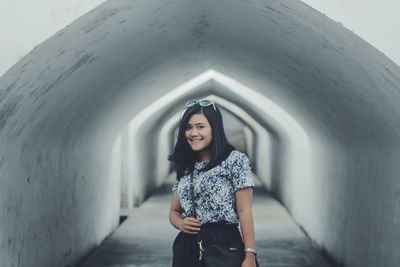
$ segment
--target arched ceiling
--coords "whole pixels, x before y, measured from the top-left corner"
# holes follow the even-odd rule
[[[76,21],[35,49],[3,76],[1,80],[0,121],[2,133],[13,139],[38,135],[47,140],[53,136],[69,138],[79,129],[82,133],[105,122],[105,117],[113,118],[114,128],[119,129],[137,112],[166,91],[208,69],[213,68],[261,92],[293,114],[297,114],[299,120],[333,139],[347,142],[382,137],[397,137],[400,124],[397,100],[399,96],[400,69],[380,53],[356,36],[328,18],[298,1],[164,1],[161,6],[158,1],[121,1],[107,2]]]

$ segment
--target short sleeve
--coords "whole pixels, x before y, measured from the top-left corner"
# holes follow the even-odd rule
[[[235,153],[234,158],[232,161],[231,171],[233,188],[234,188],[234,192],[247,187],[254,187],[254,185],[251,166],[249,158],[244,153],[237,151],[239,152]]]
[[[174,192],[176,192],[178,188],[178,185],[179,181],[175,181],[175,183],[173,185],[171,190]]]

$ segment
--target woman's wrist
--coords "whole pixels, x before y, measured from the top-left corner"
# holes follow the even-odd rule
[[[181,230],[182,222],[183,220],[180,214],[176,212],[172,215],[171,216],[171,220],[170,220],[172,225],[178,230]]]
[[[255,259],[256,256],[257,255],[251,252],[245,252],[245,259],[251,259],[249,260]]]
[[[176,227],[178,230],[182,230],[181,226],[182,227],[183,220],[180,216],[177,220],[176,225]]]

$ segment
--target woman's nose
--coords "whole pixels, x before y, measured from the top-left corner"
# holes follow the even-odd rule
[[[192,129],[190,132],[190,136],[197,136],[198,135],[197,130]]]

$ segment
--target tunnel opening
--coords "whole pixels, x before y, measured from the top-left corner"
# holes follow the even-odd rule
[[[173,90],[169,90],[169,93],[160,98],[138,114],[130,122],[128,129],[128,144],[123,146],[129,147],[127,162],[142,162],[136,166],[130,165],[124,173],[131,173],[131,182],[125,180],[122,184],[131,184],[137,186],[131,190],[133,195],[131,199],[142,202],[144,198],[149,196],[149,192],[162,183],[161,177],[165,177],[170,174],[165,171],[171,169],[166,159],[172,144],[166,143],[163,148],[155,148],[151,151],[156,155],[147,155],[148,164],[143,162],[137,151],[145,151],[145,147],[138,149],[142,143],[142,137],[151,135],[154,125],[160,121],[166,121],[167,113],[176,112],[170,122],[166,123],[170,127],[167,133],[169,137],[176,126],[178,113],[176,108],[179,98],[181,103],[190,98],[185,95],[191,92],[192,96],[199,97],[193,93],[205,95],[204,90],[224,95],[218,99],[224,102],[223,97],[237,103],[236,112],[243,114],[251,110],[251,114],[244,115],[247,121],[253,117],[259,121],[265,121],[262,126],[275,136],[278,131],[282,135],[274,140],[284,140],[281,144],[270,144],[279,151],[273,151],[275,159],[274,163],[269,163],[266,167],[270,166],[282,175],[286,172],[289,178],[292,172],[301,173],[305,176],[310,176],[308,165],[308,138],[301,126],[281,108],[266,98],[233,79],[213,70],[208,70]],[[140,166],[159,166],[163,169],[164,173],[156,171],[148,174],[141,173]],[[259,153],[256,158],[265,163],[272,159],[267,150],[264,154],[252,148],[253,153]],[[282,199],[285,195],[279,193],[280,187],[273,188],[273,182],[282,179],[274,174],[273,180],[266,182],[268,187],[274,191],[278,191],[277,195]],[[158,144],[165,138],[158,133],[154,135],[151,144]],[[147,182],[153,181],[153,185],[146,185],[135,177],[150,177]],[[263,145],[268,146],[268,135],[264,133]],[[264,179],[270,179],[271,175],[264,170]],[[163,115],[164,117],[151,118],[154,114]],[[286,163],[277,162],[275,158],[281,158]],[[245,112],[237,107],[242,106],[248,108]],[[281,169],[277,164],[285,165],[285,170]],[[257,113],[255,107],[259,108],[264,111]],[[290,201],[286,200],[285,204],[290,206]],[[214,90],[217,83],[219,85],[218,90]],[[158,114],[156,109],[164,111]],[[225,101],[226,106],[233,106]],[[258,125],[259,133],[262,127]],[[296,160],[290,159],[297,156]],[[255,142],[262,140],[257,138]],[[297,153],[301,153],[301,158]]]

